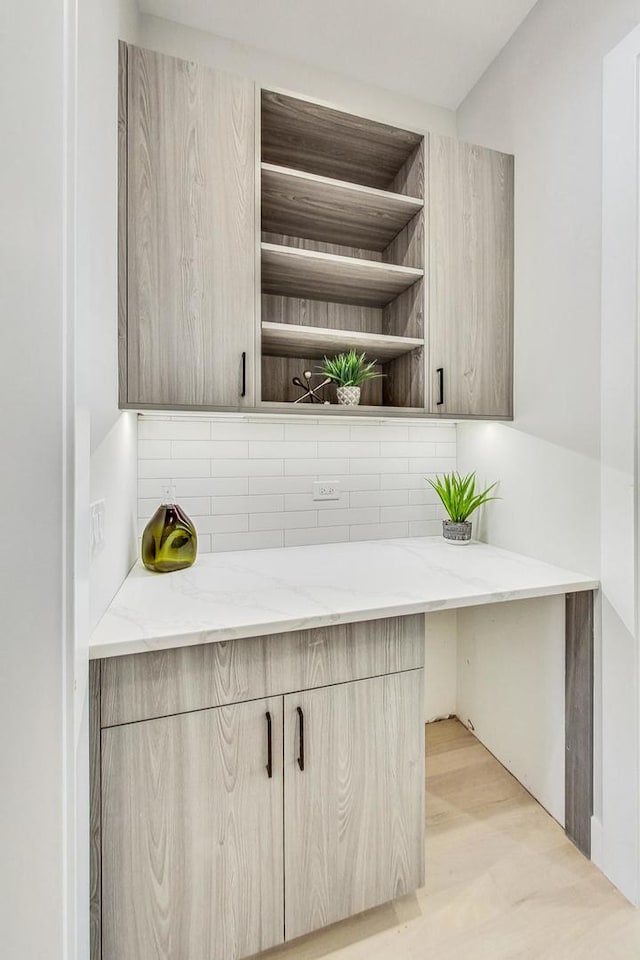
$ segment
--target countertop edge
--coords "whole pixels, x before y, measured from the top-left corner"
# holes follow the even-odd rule
[[[96,644],[88,643],[89,660],[97,660],[182,647],[269,635],[356,622],[381,619],[520,600],[550,597],[570,593],[600,589],[600,582],[596,579],[586,578],[581,580],[528,588],[473,594],[440,600],[418,601],[367,609],[356,609],[333,614],[318,614],[302,617],[285,617],[279,620],[241,625],[158,637],[134,637],[109,643]]]

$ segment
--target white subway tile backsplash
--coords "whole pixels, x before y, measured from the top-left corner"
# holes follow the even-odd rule
[[[211,461],[212,476],[233,476],[237,477],[266,476],[282,476],[284,468],[282,459],[266,460],[237,460],[233,459],[227,460],[221,459]]]
[[[341,542],[348,542],[350,529],[347,525],[343,527],[334,527],[303,529],[293,529],[285,531],[285,546],[294,546]]]
[[[191,517],[195,516],[206,515],[210,513],[210,497],[199,497],[195,498],[187,497],[180,498],[180,504],[186,513]],[[138,501],[138,517],[148,519],[153,515],[158,507],[160,502],[158,498],[140,498]]]
[[[412,441],[423,442],[451,442],[455,443],[457,438],[456,427],[451,425],[445,426],[434,424],[429,425],[409,426],[408,431],[408,439]]]
[[[401,425],[381,423],[375,422],[354,424],[350,428],[350,439],[354,441],[370,441],[374,440],[383,441],[404,441],[409,439],[409,427],[403,424]]]
[[[312,422],[298,423],[285,425],[285,440],[290,441],[307,441],[311,435],[317,442],[340,441],[348,441],[350,438],[350,429],[348,425],[328,424],[318,424],[316,420]]]
[[[306,493],[312,490],[312,479],[305,477],[293,477],[276,476],[272,477],[249,477],[249,494],[275,494]]]
[[[367,474],[395,474],[407,472],[407,458],[390,458],[378,457],[374,458],[360,459],[358,458],[351,460],[351,473],[358,474],[362,473]]]
[[[283,531],[279,530],[275,531],[256,531],[245,533],[216,534],[212,535],[212,548],[214,552],[280,547],[284,545]]]
[[[376,507],[360,507],[362,508],[334,509],[318,512],[318,526],[350,526],[356,524],[364,524],[377,523],[380,519],[380,508]]]
[[[187,478],[210,477],[210,460],[169,459],[167,460],[139,460],[138,467],[138,479],[151,479],[167,477],[172,478]]]
[[[207,496],[212,497],[244,495],[248,494],[248,478],[210,478],[208,479],[185,479],[176,481],[176,498],[191,497],[200,497]]]
[[[418,474],[412,474],[407,473],[393,475],[395,474],[384,475],[380,477],[380,484],[381,488],[387,490],[424,488],[426,481],[424,477]]]
[[[435,456],[439,457],[456,458],[456,442],[436,442]]]
[[[170,419],[162,420],[155,418],[149,419],[140,416],[138,426],[138,439],[187,440],[210,439],[210,422],[204,419],[182,420],[174,420]]]
[[[264,477],[281,476],[283,469],[283,460],[211,460],[211,474],[215,477]]]
[[[456,468],[456,462],[455,458],[419,457],[421,458],[409,458],[408,473],[422,473],[426,475],[432,475],[438,473],[454,471]]]
[[[442,520],[427,520],[425,521],[414,521],[409,523],[409,536],[417,537],[439,536],[442,532]]]
[[[213,496],[211,505],[213,514],[252,513],[276,511],[281,512],[284,508],[284,498],[280,495],[249,495],[245,496]]]
[[[171,455],[174,459],[189,458],[222,459],[226,460],[234,458],[247,458],[249,442],[241,441],[219,440],[195,441],[185,440],[187,441],[173,441]]]
[[[328,442],[318,442],[318,457],[341,457],[352,458],[378,457],[380,454],[380,441],[328,441]]]
[[[408,491],[409,503],[414,504],[441,504],[438,496],[434,489],[425,481],[419,489],[413,489]]]
[[[159,504],[163,491],[170,482],[169,477],[164,478],[150,479],[138,479],[138,497],[143,499],[152,498]]]
[[[340,492],[337,499],[322,501],[324,500],[314,500],[312,491],[307,493],[302,493],[284,494],[285,510],[309,510],[324,511],[339,508],[349,508],[349,493]]]
[[[252,419],[184,416],[140,416],[139,427],[138,513],[140,533],[160,502],[162,490],[169,483],[175,484],[177,498],[197,526],[200,552],[299,545],[397,537],[438,535],[441,531],[442,507],[424,478],[456,468],[456,429],[454,425],[401,423],[381,421],[329,423],[312,419],[289,423],[280,418]],[[313,500],[313,479],[338,480],[339,500],[330,501]]]
[[[400,457],[405,458],[428,457],[434,457],[436,453],[436,443],[420,441],[407,441],[405,442],[382,442],[380,445],[380,455],[383,457]]]
[[[227,533],[246,532],[249,528],[249,518],[247,514],[231,514],[227,515],[218,515],[196,516],[190,515],[190,518],[194,524],[199,537],[201,533],[206,534]]]
[[[296,528],[311,528],[317,526],[317,514],[313,511],[286,511],[283,513],[258,513],[249,515],[249,526],[250,530],[274,530],[279,529],[284,530]]]
[[[314,458],[318,455],[317,447],[317,443],[313,442],[292,441],[292,442],[253,441],[249,443],[249,458],[263,459]]]
[[[403,538],[409,536],[409,527],[407,522],[389,522],[354,526],[350,528],[350,541],[398,538]]]
[[[142,439],[138,441],[138,459],[167,459],[171,458],[171,441],[159,439],[155,440],[148,440]]]
[[[381,483],[381,477],[376,474],[353,474],[351,475],[338,477],[341,483],[341,491],[359,491],[376,490],[380,489]]]
[[[435,506],[429,505],[414,505],[394,506],[388,506],[380,508],[380,522],[405,521],[419,521],[435,518]]]
[[[325,477],[333,477],[338,474],[345,474],[349,472],[349,465],[350,461],[347,459],[333,459],[317,458],[315,459],[293,459],[284,461],[284,469],[285,475],[296,476],[305,476],[322,478]]]
[[[283,424],[264,422],[231,421],[223,422],[211,421],[210,438],[215,441],[280,441],[284,439],[284,432],[285,428]]]
[[[408,492],[405,490],[375,490],[371,491],[355,491],[350,494],[350,507],[371,506],[387,506],[404,505],[408,503]]]

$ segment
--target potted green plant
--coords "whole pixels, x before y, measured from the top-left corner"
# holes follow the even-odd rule
[[[458,544],[467,544],[471,541],[472,523],[467,519],[479,506],[491,500],[500,499],[489,495],[498,483],[494,483],[483,491],[477,492],[476,487],[477,480],[475,471],[463,476],[456,472],[445,474],[440,478],[437,474],[435,479],[426,478],[438,495],[450,519],[443,521],[443,537],[450,542]]]
[[[374,370],[377,360],[367,360],[365,352],[358,354],[354,348],[347,353],[341,353],[332,358],[324,357],[319,371],[328,379],[334,382],[337,388],[337,399],[339,404],[349,406],[358,405],[360,400],[361,385],[367,381],[384,375]]]

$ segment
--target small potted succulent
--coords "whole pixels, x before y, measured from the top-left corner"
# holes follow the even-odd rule
[[[347,353],[341,353],[332,358],[324,357],[320,370],[325,377],[336,384],[338,405],[354,406],[359,404],[360,398],[361,385],[367,381],[384,375],[375,371],[376,360],[367,360],[365,352],[358,354],[354,348]]]
[[[458,473],[443,474],[441,479],[437,474],[435,479],[426,478],[438,495],[450,519],[443,521],[443,537],[451,543],[460,544],[467,544],[471,541],[472,523],[467,519],[479,506],[491,500],[500,499],[489,495],[498,483],[493,484],[480,493],[476,491],[476,475],[475,471],[463,477]]]

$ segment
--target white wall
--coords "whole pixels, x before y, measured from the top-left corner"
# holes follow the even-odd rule
[[[425,662],[425,723],[457,715],[457,610],[449,610],[425,614],[426,635]]]
[[[384,72],[380,71],[382,84],[378,87],[363,83],[334,72],[315,67],[294,58],[286,59],[251,46],[148,15],[141,15],[139,41],[142,46],[185,59],[190,59],[253,79],[263,86],[279,88],[328,102],[354,112],[396,125],[404,125],[419,130],[429,130],[448,135],[455,135],[455,112],[438,106],[384,89]]]
[[[91,625],[125,574],[135,536],[135,426],[126,432],[117,409],[116,320],[116,73],[118,35],[135,37],[136,6],[87,0],[76,6],[49,1],[2,6],[1,86],[12,94],[2,99],[2,316],[6,323],[2,445],[13,469],[0,472],[8,545],[2,553],[3,660],[0,675],[0,704],[3,726],[13,734],[2,739],[1,759],[4,783],[0,824],[4,868],[0,873],[0,923],[4,952],[13,957],[86,958],[88,830],[87,807],[86,639]],[[95,576],[92,613],[88,553],[88,502],[93,490],[109,496],[112,522],[99,576]],[[70,580],[76,575],[76,603]]]
[[[76,546],[75,571],[75,731],[77,816],[75,825],[76,849],[77,954],[83,960],[88,956],[88,666],[87,643],[90,632],[135,561],[136,416],[118,411],[117,330],[117,73],[119,37],[134,42],[137,37],[137,12],[135,0],[82,0],[78,5],[78,62],[76,224],[76,353],[75,408],[76,432],[75,482]],[[89,559],[89,503],[101,499],[106,501],[105,544],[91,563]]]
[[[463,723],[471,722],[475,735],[560,823],[564,825],[564,650],[565,606],[564,596],[545,599],[517,601],[459,610],[457,616],[457,683],[456,712]]]
[[[640,110],[639,99],[640,26],[606,57],[604,67],[603,116],[602,357],[602,464],[601,519],[602,643],[599,651],[602,679],[599,707],[602,718],[602,828],[595,833],[599,846],[599,860],[607,874],[640,899],[640,816],[639,599],[638,554],[640,490],[639,484],[640,428],[639,392],[638,281],[640,210],[638,192]]]
[[[483,479],[500,479],[503,502],[486,512],[484,534],[491,542],[598,576],[600,569],[600,338],[602,86],[602,58],[640,19],[640,3],[634,0],[541,0],[458,110],[459,137],[516,154],[515,397],[514,425],[463,424],[458,431],[460,469],[477,468]],[[638,895],[625,870],[615,867],[609,874],[632,899]],[[602,776],[597,755],[596,817],[603,815]],[[602,717],[596,717],[596,743],[600,745]],[[596,677],[596,695],[599,701],[601,677]],[[616,810],[608,809],[610,823],[617,818]]]
[[[6,0],[0,12],[0,122],[2,149],[0,156],[0,314],[3,326],[3,374],[0,380],[2,406],[0,492],[3,505],[3,547],[0,553],[2,652],[0,671],[0,768],[3,777],[0,792],[0,926],[3,956],[68,960],[69,885],[73,883],[73,857],[69,855],[73,808],[68,732],[72,728],[72,650],[68,576],[72,555],[68,501],[72,491],[63,476],[73,444],[72,418],[66,390],[66,370],[71,352],[73,293],[69,278],[73,247],[72,224],[69,220],[73,168],[72,125],[67,106],[73,94],[73,22],[68,5],[50,0]]]
[[[77,348],[76,407],[88,462],[79,464],[79,470],[89,476],[88,499],[106,499],[105,547],[90,566],[87,551],[79,560],[79,574],[89,593],[85,603],[87,620],[79,640],[94,626],[135,559],[135,523],[136,417],[118,410],[117,305],[117,85],[118,39],[137,40],[137,17],[135,0],[85,0],[79,5],[77,231]],[[81,528],[87,530],[89,501],[79,504]]]

